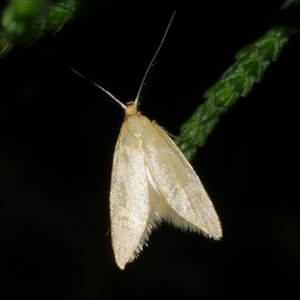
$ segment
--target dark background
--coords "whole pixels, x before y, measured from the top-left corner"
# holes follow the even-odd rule
[[[191,1],[108,1],[89,14],[76,18],[57,35],[47,35],[27,49],[16,49],[0,62],[1,86],[1,220],[2,258],[1,299],[114,299],[121,297],[132,299],[294,299],[299,297],[300,245],[299,193],[300,177],[299,106],[300,50],[299,35],[293,35],[277,62],[271,64],[263,79],[246,98],[241,98],[227,115],[223,116],[203,148],[199,149],[192,164],[213,201],[222,223],[224,238],[218,242],[193,233],[185,233],[166,224],[154,231],[139,258],[120,271],[115,264],[109,232],[109,191],[113,152],[125,112],[106,95],[88,82],[71,72],[67,67],[72,67],[104,87],[123,102],[134,100],[143,75],[160,41],[173,11],[178,11],[162,50],[143,90],[141,111],[173,134],[178,134],[180,126],[202,102],[202,95],[234,61],[234,55],[242,47],[263,34],[283,1]]]

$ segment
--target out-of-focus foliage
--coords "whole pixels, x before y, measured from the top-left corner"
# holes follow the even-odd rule
[[[1,21],[0,34],[0,58],[6,56],[14,46],[28,46],[32,44],[46,33],[56,33],[62,29],[75,15],[80,13],[85,10],[85,2],[77,0],[50,0],[26,1],[10,0],[2,11],[0,17]]]

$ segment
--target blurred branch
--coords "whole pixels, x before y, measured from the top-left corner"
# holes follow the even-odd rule
[[[61,30],[74,16],[79,14],[86,10],[87,6],[87,1],[73,0],[44,0],[32,1],[10,0],[1,13],[0,19],[1,23],[0,34],[0,58],[2,58],[8,54],[15,46],[20,46],[27,47],[34,43],[46,33],[51,33],[55,34]]]

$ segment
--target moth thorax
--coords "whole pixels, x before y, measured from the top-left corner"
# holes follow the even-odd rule
[[[127,106],[125,109],[125,119],[126,119],[130,116],[138,114],[137,113],[137,105],[134,101],[126,102]]]

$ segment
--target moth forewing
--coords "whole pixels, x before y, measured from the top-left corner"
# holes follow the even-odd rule
[[[136,251],[141,248],[141,240],[148,221],[149,209],[148,193],[146,173],[145,169],[137,167],[144,164],[144,152],[142,151],[140,141],[128,131],[127,121],[125,120],[122,126],[121,130],[115,150],[113,162],[110,198],[110,207],[111,225],[112,243],[116,261],[119,267],[123,269],[126,263],[134,259]]]
[[[158,187],[159,192],[169,205],[171,209],[165,209],[161,218],[167,220],[177,226],[195,231],[201,231],[211,237],[218,239],[222,237],[222,232],[220,222],[211,200],[205,190],[199,178],[180,150],[165,132],[155,123],[151,123],[152,127],[148,126],[153,130],[152,146],[159,150],[156,156],[150,145],[144,147],[145,153],[146,164],[150,171]]]

